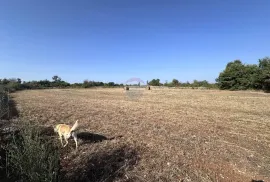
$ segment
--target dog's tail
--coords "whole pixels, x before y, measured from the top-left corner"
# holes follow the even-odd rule
[[[78,127],[78,121],[77,119],[74,125],[73,125],[70,131],[71,131],[71,132],[76,130]]]

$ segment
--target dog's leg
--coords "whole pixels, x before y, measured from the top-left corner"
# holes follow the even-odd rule
[[[68,140],[64,135],[64,138],[66,142],[66,145],[65,143],[64,147],[68,144]]]
[[[72,135],[74,139],[76,146],[76,151],[77,149],[78,144],[77,139],[77,134],[73,132]]]
[[[63,146],[62,137],[62,136],[59,132],[59,138],[62,146]]]
[[[76,145],[76,151],[78,147],[77,137],[75,141]]]

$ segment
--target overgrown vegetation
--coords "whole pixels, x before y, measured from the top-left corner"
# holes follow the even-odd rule
[[[14,135],[10,143],[8,144],[6,154],[7,152],[7,160],[6,165],[7,177],[11,180],[17,180],[19,179],[25,181],[34,182],[38,181],[42,182],[53,182],[58,181],[59,169],[60,159],[60,155],[58,150],[56,146],[54,145],[53,140],[47,140],[46,137],[40,134],[41,129],[32,125],[29,123],[24,123],[19,129],[19,134]]]
[[[147,81],[148,85],[154,86],[158,86],[175,87],[191,87],[196,88],[200,87],[211,88],[218,88],[216,83],[209,83],[209,82],[205,80],[201,81],[195,80],[191,83],[189,82],[185,82],[181,83],[179,80],[175,79],[174,79],[170,82],[160,83],[160,79],[153,79],[149,82],[148,83]]]
[[[236,60],[228,63],[224,71],[220,73],[219,77],[216,80],[220,89],[238,90],[255,89],[257,90],[262,89],[266,91],[270,91],[270,57],[266,57],[262,59],[259,59],[258,65],[254,64],[243,64],[240,60]]]
[[[0,119],[5,116],[8,115],[9,109],[9,97],[8,92],[4,86],[3,88],[0,84]]]
[[[0,85],[4,85],[7,88],[12,92],[17,90],[32,89],[37,89],[56,88],[89,88],[98,86],[107,87],[116,87],[123,86],[123,84],[117,84],[113,82],[104,83],[102,82],[98,82],[94,81],[84,80],[83,83],[74,83],[72,84],[62,80],[59,76],[56,75],[52,77],[52,81],[45,79],[47,80],[33,81],[27,81],[29,82],[24,81],[22,82],[20,78],[14,78],[6,79],[8,78],[0,79]]]

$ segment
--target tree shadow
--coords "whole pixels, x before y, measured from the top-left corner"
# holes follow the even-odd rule
[[[94,143],[101,142],[105,140],[112,140],[117,138],[121,138],[122,137],[121,135],[119,136],[111,137],[109,138],[103,135],[91,133],[89,132],[79,132],[81,133],[77,133],[77,136],[79,140],[80,138],[83,142],[84,143]]]
[[[64,177],[63,181],[69,181],[82,182],[89,181],[94,182],[98,182],[105,181],[103,182],[120,181],[138,181],[128,175],[128,172],[131,171],[138,162],[140,160],[137,151],[133,148],[127,146],[123,146],[109,151],[109,149],[104,152],[97,152],[88,156],[89,159],[85,161],[82,158],[78,165],[72,167],[72,170],[68,170],[64,173],[65,177]]]

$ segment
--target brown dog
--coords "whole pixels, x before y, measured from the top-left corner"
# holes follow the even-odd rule
[[[54,127],[54,131],[58,133],[62,146],[65,147],[68,143],[68,139],[72,136],[76,144],[76,151],[77,149],[77,133],[76,135],[75,131],[78,127],[78,121],[77,119],[75,123],[71,128],[69,125],[65,124],[57,124],[55,128]],[[63,146],[62,138],[63,136],[66,142],[65,146],[64,144]]]

